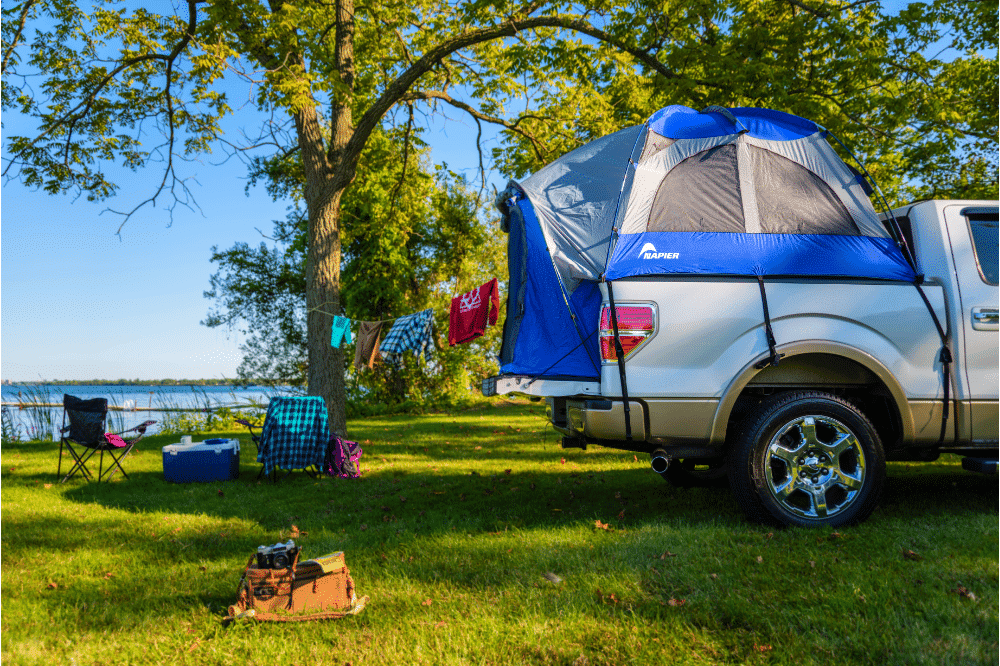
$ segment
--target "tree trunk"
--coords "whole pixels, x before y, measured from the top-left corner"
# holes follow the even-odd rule
[[[340,205],[343,189],[335,189],[314,204],[309,204],[309,242],[306,271],[307,332],[308,358],[308,394],[323,397],[327,407],[331,432],[346,437],[346,397],[344,376],[345,364],[344,350],[330,345],[331,316],[340,314],[340,270],[341,250],[339,228]]]

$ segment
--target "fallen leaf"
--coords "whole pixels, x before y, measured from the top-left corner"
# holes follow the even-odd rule
[[[557,585],[564,581],[562,578],[554,573],[550,572],[545,572],[543,575],[544,578],[552,583]]]
[[[756,560],[758,563],[762,563],[763,559],[762,556],[758,556],[757,555]]]
[[[718,575],[715,573],[710,574],[710,579],[714,580],[718,579]]]
[[[360,529],[363,531],[368,529],[368,527],[366,524],[362,524],[361,526],[360,524]]]
[[[963,586],[959,585],[954,591],[960,596],[964,598],[970,599],[972,601],[977,601],[977,598],[974,593],[973,593]]]
[[[446,622],[442,620],[435,625],[435,628],[442,628],[447,626],[447,624]]]
[[[903,558],[908,560],[915,561],[922,561],[924,558],[917,553],[911,550],[905,550],[901,552]]]
[[[425,606],[429,606],[432,605],[433,601],[430,599],[426,599],[425,601],[421,602],[421,605]]]
[[[200,565],[199,570],[202,572],[206,572],[207,570],[207,566],[203,566],[205,565],[201,566]]]
[[[683,606],[686,602],[686,600],[682,599],[679,600],[674,598],[670,598],[667,603],[671,606],[676,607]]]
[[[830,534],[829,539],[834,540],[836,540],[842,538],[842,534],[838,532],[834,532]]]
[[[815,568],[816,566],[816,565],[815,561],[809,561],[811,568]]]
[[[659,559],[663,560],[667,557],[676,557],[676,554],[673,553],[668,550],[661,554],[661,555]]]
[[[482,448],[481,446],[478,446],[474,447],[474,450],[481,450]]]

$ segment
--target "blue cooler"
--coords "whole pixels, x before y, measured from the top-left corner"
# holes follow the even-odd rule
[[[177,483],[218,481],[239,478],[239,458],[240,444],[238,439],[210,439],[205,441],[186,444],[182,443],[167,445],[162,448],[164,476],[169,481]]]

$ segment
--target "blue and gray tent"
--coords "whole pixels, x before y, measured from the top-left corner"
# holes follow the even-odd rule
[[[497,201],[509,239],[509,276],[507,316],[501,353],[501,373],[556,379],[597,379],[601,368],[597,331],[601,303],[600,282],[647,276],[713,276],[843,278],[914,281],[914,271],[880,221],[869,201],[867,180],[843,162],[827,141],[827,131],[812,121],[768,109],[712,107],[703,113],[679,105],[660,109],[645,122],[591,142],[563,156],[519,183],[512,180]]]

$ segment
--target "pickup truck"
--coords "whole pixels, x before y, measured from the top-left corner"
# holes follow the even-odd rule
[[[839,526],[865,520],[878,505],[888,460],[934,460],[943,452],[959,453],[967,470],[996,473],[998,450],[998,201],[922,201],[889,212],[865,170],[849,166],[827,140],[833,135],[813,121],[769,109],[669,106],[653,114],[642,124],[596,140],[564,155],[521,182],[512,181],[496,201],[508,242],[509,282],[500,375],[483,380],[483,394],[518,393],[547,399],[549,419],[567,448],[598,445],[649,453],[653,470],[675,485],[729,485],[750,519],[781,524]]]
[[[996,473],[998,449],[998,201],[924,201],[893,211],[924,277],[921,287],[944,330],[952,358],[946,404],[939,332],[919,292],[912,284],[871,281],[769,279],[767,300],[779,363],[764,365],[770,351],[750,353],[761,324],[757,282],[752,278],[649,277],[615,282],[618,321],[628,320],[620,334],[642,337],[626,359],[632,441],[626,441],[624,404],[614,352],[604,355],[599,382],[541,380],[530,384],[517,376],[494,378],[494,392],[546,397],[551,425],[564,436],[563,446],[584,448],[593,444],[650,453],[652,469],[677,486],[728,484],[751,519],[788,524],[844,524],[865,519],[876,506],[884,481],[886,460],[933,461],[944,451],[961,455],[966,470]],[[607,289],[602,283],[602,337],[612,337]]]

